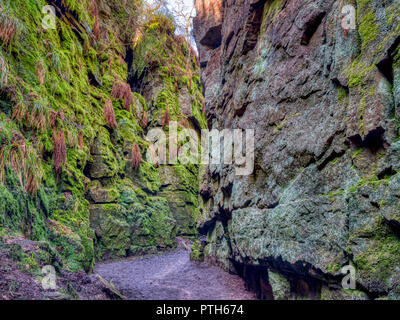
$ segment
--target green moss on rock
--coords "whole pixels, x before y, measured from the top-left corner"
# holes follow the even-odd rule
[[[190,258],[193,261],[199,262],[203,262],[204,260],[204,255],[203,248],[202,244],[200,240],[196,240],[192,245],[191,247]]]

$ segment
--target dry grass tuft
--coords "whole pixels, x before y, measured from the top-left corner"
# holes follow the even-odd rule
[[[162,128],[164,128],[169,125],[169,123],[171,119],[171,117],[168,110],[168,106],[167,105],[162,119]]]
[[[14,106],[13,110],[12,119],[14,120],[21,121],[25,121],[26,117],[27,119],[27,114],[26,105],[22,101],[20,102]]]
[[[15,40],[17,34],[18,28],[18,23],[17,21],[12,19],[6,11],[4,11],[0,13],[0,38],[7,47],[11,42]]]
[[[107,99],[106,99],[105,103],[104,112],[106,122],[110,128],[117,128],[118,125],[117,124],[114,109],[111,100]]]
[[[41,132],[42,132],[46,129],[48,121],[48,108],[47,103],[42,101],[41,97],[33,93],[27,95],[25,100],[20,101],[14,106],[13,110],[12,119],[14,120],[23,122],[31,127]]]
[[[59,129],[54,129],[53,134],[53,142],[54,146],[53,155],[53,160],[55,171],[58,174],[62,173],[61,172],[62,166],[65,165],[66,161],[66,147],[64,134],[63,130]]]
[[[148,125],[148,115],[146,110],[144,110],[143,113],[141,124],[143,129],[146,129]]]
[[[48,119],[47,114],[48,110],[46,106],[44,104],[39,101],[35,101],[32,106],[30,114],[30,118],[29,123],[31,127],[33,127],[42,132],[44,131],[47,125]]]
[[[67,136],[68,146],[74,148],[77,144],[77,138],[75,134],[74,134],[72,130],[68,130],[67,132]]]
[[[99,10],[97,5],[96,0],[92,0],[91,3],[92,8],[91,9],[91,13],[94,18],[93,34],[94,34],[97,40],[100,38],[101,33],[99,21]]]
[[[80,133],[79,131],[78,142],[78,143],[81,149],[84,149],[84,135],[82,131]]]
[[[123,101],[124,107],[127,111],[130,111],[131,106],[133,102],[133,95],[130,87],[128,83],[115,83],[113,86],[111,96],[116,99],[119,98]]]
[[[50,116],[50,124],[52,128],[56,128],[59,120],[62,122],[64,122],[65,118],[65,115],[63,110],[58,111],[52,110],[51,109]]]
[[[137,144],[135,144],[132,149],[132,168],[135,169],[135,170],[139,168],[141,163],[142,159],[139,147]]]
[[[27,143],[24,137],[13,129],[11,139],[9,140],[5,139],[0,141],[0,182],[3,186],[5,182],[6,171],[8,167],[11,168],[17,177],[22,188],[28,193],[36,194],[42,180],[43,174],[40,167],[36,151],[31,145]]]

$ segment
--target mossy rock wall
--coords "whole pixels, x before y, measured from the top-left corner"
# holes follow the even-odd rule
[[[195,234],[195,219],[198,213],[198,168],[179,165],[166,177],[161,173],[162,167],[157,168],[146,162],[145,155],[149,144],[146,140],[147,131],[160,125],[165,106],[162,102],[167,97],[175,102],[170,108],[173,119],[183,121],[198,130],[205,125],[199,81],[199,67],[194,55],[188,59],[189,49],[185,41],[178,41],[171,18],[157,13],[145,19],[145,24],[138,29],[132,22],[140,19],[142,4],[139,0],[122,5],[121,1],[89,0],[48,1],[42,0],[4,0],[0,7],[0,29],[9,31],[9,37],[0,36],[0,231],[21,235],[34,240],[47,241],[57,250],[69,269],[92,269],[94,261],[152,252],[174,248],[176,234]],[[44,15],[41,8],[52,4],[56,9],[56,29],[43,29],[42,22]],[[112,91],[116,84],[126,84],[133,99],[129,105]],[[142,160],[138,169],[132,166],[132,150],[136,144],[140,150]],[[112,125],[105,113],[106,102],[111,100],[116,125]],[[154,50],[154,45],[161,54],[156,64],[149,59]],[[176,74],[173,78],[168,69],[179,68],[185,76]],[[176,179],[177,183],[171,186],[162,179]],[[146,112],[149,119],[147,124],[142,123]],[[55,171],[56,162],[61,167]]]

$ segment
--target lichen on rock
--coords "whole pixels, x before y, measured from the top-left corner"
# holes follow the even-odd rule
[[[287,279],[291,293],[279,294],[274,298],[350,299],[379,298],[398,299],[399,217],[397,213],[398,173],[398,101],[399,3],[395,1],[353,1],[356,24],[355,30],[343,29],[342,12],[346,2],[329,0],[319,1],[218,1],[196,0],[195,36],[199,50],[208,126],[216,129],[235,128],[255,130],[255,170],[251,176],[232,176],[232,165],[210,166],[201,189],[203,210],[198,220],[199,231],[209,235],[204,255],[220,264],[230,260],[238,273],[244,277],[249,287],[264,298],[272,298],[271,285],[267,273],[272,272]],[[355,266],[357,291],[350,294],[340,290],[341,268],[347,265]]]

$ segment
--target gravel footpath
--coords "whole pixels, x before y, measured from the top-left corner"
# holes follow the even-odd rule
[[[128,299],[139,300],[248,300],[255,299],[254,295],[244,289],[243,280],[237,276],[228,274],[220,268],[203,263],[199,264],[194,262],[189,259],[189,252],[183,249],[169,253],[156,255],[116,262],[98,264],[94,271],[99,274],[105,279],[112,282]]]

